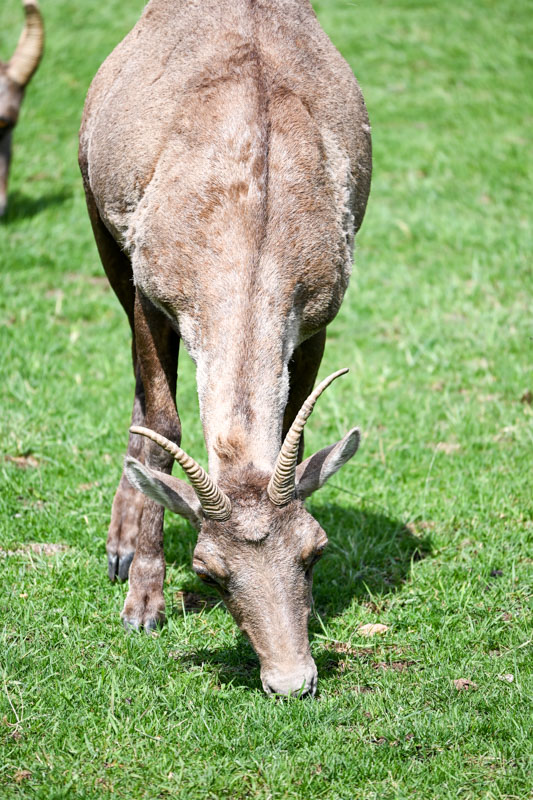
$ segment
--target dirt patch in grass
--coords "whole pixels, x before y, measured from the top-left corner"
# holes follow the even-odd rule
[[[98,481],[93,481],[95,482],[83,483],[79,484],[77,488],[78,492],[86,492],[91,490],[100,486],[100,482]]]
[[[357,631],[358,635],[366,637],[372,637],[376,635],[382,635],[388,632],[389,626],[385,625],[381,623],[367,623],[359,627]]]
[[[38,542],[31,542],[23,545],[15,550],[7,550],[0,547],[0,557],[3,558],[15,556],[26,556],[31,554],[48,556],[52,556],[69,549],[67,545],[58,543]]]
[[[333,640],[323,644],[326,650],[340,654],[346,654],[358,658],[364,658],[374,654],[374,650],[370,648],[358,648],[354,647],[348,643]]]
[[[18,770],[13,774],[13,779],[15,783],[19,784],[28,779],[32,777],[32,773],[28,770]]]
[[[353,685],[355,686],[342,687],[342,691],[351,691],[358,694],[367,694],[372,693],[376,690],[374,688],[368,685]]]
[[[477,690],[478,686],[477,684],[469,679],[461,678],[453,680],[453,683],[457,691],[473,691]]]
[[[16,456],[8,455],[4,455],[3,460],[14,464],[18,467],[22,469],[33,468],[39,468],[39,461],[31,454],[23,454]]]
[[[398,672],[402,672],[407,670],[416,664],[416,661],[403,660],[405,661],[381,662],[376,662],[372,665],[375,669],[386,670],[392,670]]]
[[[409,523],[405,526],[409,533],[414,536],[418,538],[422,536],[425,531],[432,530],[435,528],[435,522],[431,520],[417,520]]]
[[[435,449],[439,453],[443,453],[446,455],[450,455],[457,452],[461,449],[461,445],[456,442],[445,442],[441,441],[437,443],[428,445],[431,449]]]

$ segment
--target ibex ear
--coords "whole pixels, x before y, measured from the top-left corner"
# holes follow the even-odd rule
[[[148,467],[131,456],[126,456],[124,466],[124,470],[127,478],[131,485],[158,503],[189,520],[194,527],[199,531],[203,519],[202,508],[194,490],[187,482]]]
[[[347,461],[351,459],[359,447],[360,439],[360,432],[359,428],[353,428],[342,440],[319,451],[300,464],[296,470],[296,497],[304,499],[323,486],[327,480],[339,470]]]

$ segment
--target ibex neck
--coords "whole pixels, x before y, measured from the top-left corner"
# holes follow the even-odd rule
[[[197,355],[197,379],[201,415],[209,462],[209,473],[216,481],[226,472],[238,466],[252,465],[261,470],[270,472],[275,464],[281,442],[283,417],[289,390],[288,363],[295,346],[295,325],[282,325],[275,319],[255,315],[246,322],[237,317],[217,321],[216,334],[210,336],[210,345]]]

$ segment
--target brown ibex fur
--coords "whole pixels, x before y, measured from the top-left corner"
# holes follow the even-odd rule
[[[150,0],[138,24],[102,65],[89,90],[80,136],[80,160],[91,221],[104,267],[132,326],[136,390],[126,466],[114,500],[107,546],[110,579],[129,577],[130,585],[122,616],[126,626],[150,629],[164,617],[163,505],[187,517],[200,530],[193,561],[195,572],[218,588],[229,610],[260,656],[262,684],[267,692],[315,694],[316,672],[307,635],[313,565],[328,541],[324,532],[303,506],[303,499],[320,486],[355,453],[360,438],[357,429],[295,468],[303,446],[298,411],[311,392],[322,356],[326,326],[338,311],[349,280],[354,235],[362,222],[370,184],[371,162],[370,131],[363,99],[352,72],[322,30],[307,0]],[[172,454],[184,465],[188,458],[179,448],[181,427],[175,403],[177,358],[180,337],[195,362],[201,415],[209,464],[209,477],[189,459],[190,484],[171,476]],[[280,448],[288,431],[293,453],[283,467]],[[138,434],[160,433],[159,444]]]
[[[37,0],[23,0],[26,22],[17,47],[11,59],[7,62],[0,62],[0,218],[5,213],[7,206],[7,191],[12,145],[12,132],[18,120],[19,113],[25,90],[40,62],[42,56],[44,40],[44,30]]]

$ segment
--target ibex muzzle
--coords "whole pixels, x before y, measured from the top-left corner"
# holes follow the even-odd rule
[[[12,132],[17,122],[25,89],[38,66],[42,57],[44,42],[44,32],[42,20],[37,0],[22,0],[26,17],[25,25],[14,53],[8,63],[0,62],[0,217],[5,213],[7,206],[7,192],[12,143]]]
[[[326,535],[302,502],[354,455],[359,443],[358,429],[303,462],[303,428],[319,395],[343,369],[313,388],[324,349],[326,327],[338,311],[349,280],[354,236],[362,221],[369,191],[371,167],[370,129],[362,95],[350,69],[320,27],[308,0],[150,0],[138,24],[102,66],[88,93],[80,137],[80,164],[95,238],[106,273],[127,314],[133,333],[136,388],[125,468],[114,500],[107,543],[109,578],[131,581],[122,616],[127,627],[151,629],[164,618],[163,507],[183,515],[199,530],[192,567],[203,580],[214,585],[259,656],[263,686],[269,694],[314,695],[317,679],[307,634],[313,566],[327,543]],[[194,361],[208,464],[206,471],[181,448],[181,426],[175,403],[178,348],[181,340]],[[184,469],[188,482],[170,476],[174,459]]]

